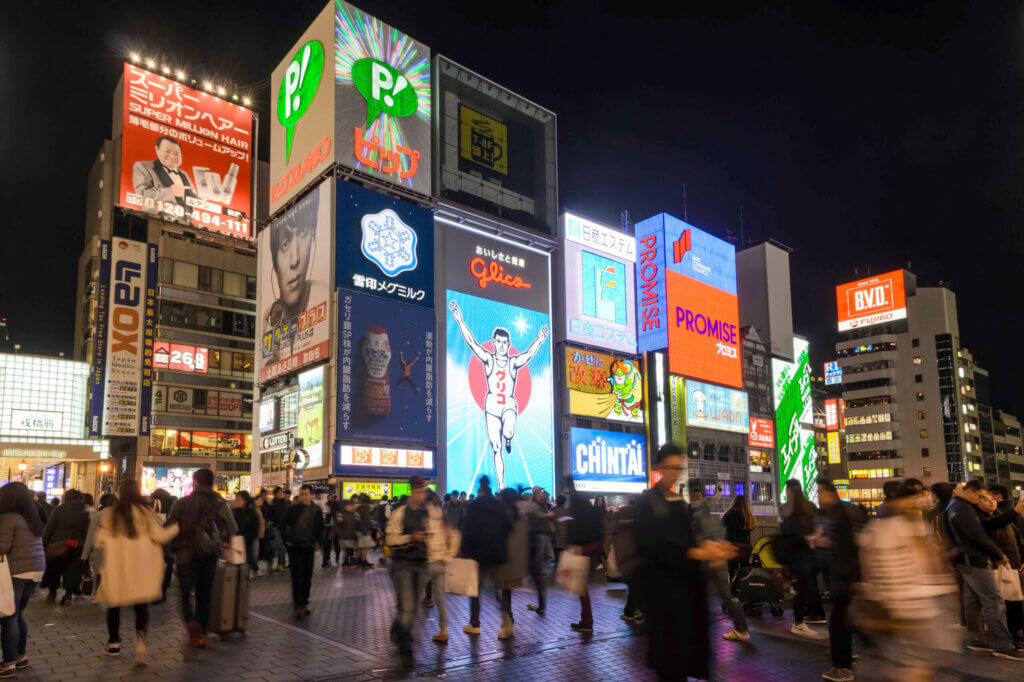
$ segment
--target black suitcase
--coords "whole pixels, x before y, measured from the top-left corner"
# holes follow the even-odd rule
[[[740,602],[744,604],[773,602],[782,600],[778,584],[778,580],[773,570],[760,567],[740,567],[735,580],[735,584]]]
[[[217,567],[211,597],[210,611],[208,627],[209,631],[222,634],[234,632],[238,632],[244,635],[248,617],[249,567],[243,564],[239,565],[220,563]]]

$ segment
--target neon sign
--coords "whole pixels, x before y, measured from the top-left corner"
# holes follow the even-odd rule
[[[470,260],[470,271],[477,280],[480,288],[486,288],[489,282],[492,282],[513,288],[521,288],[528,289],[532,288],[532,284],[526,282],[519,276],[506,273],[501,265],[492,260],[488,264],[483,258],[477,257]]]

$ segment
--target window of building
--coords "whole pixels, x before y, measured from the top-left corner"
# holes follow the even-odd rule
[[[689,457],[694,459],[698,459],[700,455],[700,447],[698,442],[691,439],[688,443],[687,452]]]
[[[921,448],[921,457],[924,458],[930,457],[930,453],[929,448]]]
[[[849,473],[851,479],[883,478],[888,479],[893,477],[893,470],[889,468],[884,468],[882,469],[852,469]]]
[[[731,448],[729,445],[723,444],[718,446],[718,462],[725,463],[730,462]]]
[[[247,276],[246,279],[246,298],[256,300],[257,282],[255,277]]]
[[[173,268],[173,285],[195,289],[198,288],[198,267],[197,265],[179,261],[174,261]]]
[[[225,295],[241,298],[246,298],[246,288],[245,277],[240,274],[228,272],[224,272],[224,276],[223,281],[224,287],[223,291]]]
[[[922,363],[922,358],[919,356],[915,356],[913,359],[913,364],[916,365],[921,365]]]
[[[921,429],[919,433],[921,438],[927,438],[928,434],[927,429]]]
[[[915,377],[915,383],[922,383],[923,381],[923,375],[921,374],[916,374]]]
[[[920,420],[925,420],[927,416],[926,410],[919,410],[917,414],[917,418]]]
[[[930,467],[923,467],[923,473],[924,477],[929,478],[932,476],[932,468]]]
[[[199,266],[198,273],[198,286],[197,288],[203,291],[212,291],[212,269],[208,267]]]
[[[920,346],[920,342],[919,339],[915,338],[913,339],[912,340],[912,347],[916,347],[915,348]]]
[[[715,456],[716,448],[713,443],[705,443],[703,447],[703,459],[706,461],[715,461]]]
[[[922,392],[917,392],[916,397],[917,401],[924,401],[924,393]]]

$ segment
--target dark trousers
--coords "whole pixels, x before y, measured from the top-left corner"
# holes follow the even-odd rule
[[[642,587],[642,582],[633,578],[623,579],[627,587],[627,598],[623,613],[628,617],[634,617],[638,614],[642,614],[644,610],[640,594]]]
[[[30,579],[12,578],[14,595],[15,613],[0,619],[0,639],[2,639],[3,663],[8,664],[13,663],[20,657],[25,655],[27,646],[27,625],[24,615],[24,611],[35,589],[36,583]]]
[[[314,564],[314,546],[288,547],[289,567],[291,575],[293,602],[296,606],[308,606]]]
[[[538,611],[544,612],[546,604],[546,584],[543,573],[543,569],[544,559],[543,554],[547,545],[541,542],[541,536],[534,536],[531,543],[530,564],[530,572],[531,578],[535,585],[537,591],[538,601]]]
[[[603,546],[601,541],[588,543],[581,546],[581,554],[590,558],[590,570],[591,575],[599,562]],[[591,603],[588,589],[585,587],[584,592],[580,596],[581,611],[580,624],[586,627],[593,627],[593,619]]]
[[[178,564],[178,574],[181,596],[183,617],[186,623],[196,621],[205,635],[209,618],[213,584],[215,579],[218,557],[214,556],[201,559],[195,559],[185,564]]]
[[[335,555],[335,564],[340,563],[340,543],[337,537],[333,536],[332,532],[333,526],[324,526],[324,536],[322,545],[323,549],[322,567],[327,568],[330,564],[330,555],[332,547]]]
[[[51,596],[55,596],[62,582],[65,595],[69,597],[79,591],[82,575],[82,564],[81,559],[82,547],[80,546],[72,549],[67,557],[56,559],[47,559],[42,584],[48,588]]]
[[[500,601],[502,614],[507,617],[510,623],[514,621],[511,608],[511,590],[500,590]],[[480,596],[470,598],[470,625],[474,627],[480,627]],[[485,576],[493,570],[494,566],[480,566],[478,572],[478,595],[485,594],[484,581]]]
[[[173,556],[165,554],[164,561],[165,559],[165,568],[162,583],[162,601],[166,599],[166,594],[171,582],[174,566]],[[97,575],[97,580],[99,580],[101,576]]]
[[[112,643],[116,643],[121,641],[119,632],[121,607],[112,607],[107,610],[108,641]],[[148,628],[149,612],[149,605],[144,603],[134,605],[135,617],[135,631],[145,634]]]
[[[820,594],[817,583],[817,575],[815,558],[809,551],[797,556],[790,568],[793,577],[796,594],[793,607],[795,624],[802,623],[806,617],[812,617],[821,616],[824,612]]]
[[[1012,638],[1017,638],[1019,632],[1024,626],[1024,602],[1020,601],[1011,602],[1005,601],[1006,609],[1007,626]]]
[[[833,666],[837,668],[852,669],[852,631],[848,621],[847,614],[851,599],[851,589],[848,582],[839,580],[833,577],[832,601],[833,607],[828,623],[831,653]]]

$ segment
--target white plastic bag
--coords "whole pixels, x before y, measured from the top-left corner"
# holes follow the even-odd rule
[[[1020,601],[1024,600],[1024,594],[1022,590],[1020,574],[1010,566],[1002,563],[995,571],[997,582],[1003,601]]]
[[[10,567],[5,554],[0,557],[0,617],[12,616],[16,611],[12,578]]]
[[[556,583],[565,589],[573,593],[582,595],[586,592],[589,579],[590,565],[590,558],[574,552],[567,550],[561,553],[556,571]]]
[[[445,584],[446,592],[473,597],[478,597],[478,589],[479,571],[477,561],[468,559],[457,558],[450,560],[446,567]]]
[[[245,564],[247,555],[245,544],[246,542],[244,536],[239,535],[231,536],[230,543],[224,547],[223,558],[225,562],[232,564]]]

